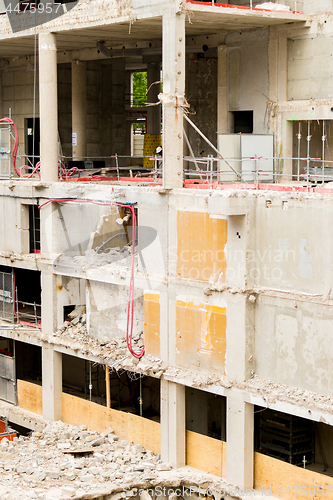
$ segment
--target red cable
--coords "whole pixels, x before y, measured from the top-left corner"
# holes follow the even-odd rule
[[[128,205],[112,202],[106,202],[90,200],[83,200],[67,198],[63,198],[61,199],[50,199],[39,206],[39,209],[52,202],[59,202],[90,203],[98,205],[112,205],[124,208],[129,208],[132,215],[132,248],[131,271],[131,275],[129,288],[129,292],[127,316],[126,342],[129,351],[135,359],[139,359],[145,354],[145,348],[144,346],[138,354],[133,350],[132,341],[134,322],[134,274],[135,252],[136,228],[137,221],[133,205]]]
[[[19,138],[18,131],[16,125],[13,120],[7,117],[0,119],[0,123],[4,122],[8,123],[13,126],[15,134],[15,138],[14,145],[12,153],[12,163],[14,170],[14,171],[18,177],[22,178],[26,178],[28,179],[32,177],[35,172],[37,172],[40,166],[40,162],[37,163],[35,169],[34,167],[33,172],[26,177],[22,175],[22,169],[27,168],[31,168],[30,166],[26,165],[21,166],[20,170],[18,171],[16,167],[17,152],[18,150],[19,142]],[[40,177],[40,173],[38,172],[39,177]]]
[[[18,133],[17,128],[15,124],[12,119],[11,119],[7,117],[5,118],[0,119],[0,122],[6,122],[12,125],[14,129],[15,134],[15,138],[14,147],[12,153],[12,162],[15,173],[20,177],[20,175],[16,168],[16,161],[18,146]]]

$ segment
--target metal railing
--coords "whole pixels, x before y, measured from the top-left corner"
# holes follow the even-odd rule
[[[41,328],[41,305],[34,302],[32,303],[21,301],[16,300],[15,304],[16,306],[16,319],[18,323],[25,323],[29,325],[29,326],[33,326],[37,328]],[[27,307],[27,312],[22,310]]]
[[[268,0],[268,2],[264,0],[231,0],[227,1],[219,0],[202,0],[205,2],[207,1],[213,5],[228,7],[229,5],[233,7],[238,7],[242,8],[247,7],[252,10],[260,10],[262,5],[263,5],[262,10],[270,10],[274,12],[281,12],[286,11],[298,13],[303,5],[303,1],[299,0],[273,0],[277,7],[281,5],[281,9],[270,8],[264,4],[272,3],[272,0]],[[283,8],[283,6],[289,8],[289,10]]]

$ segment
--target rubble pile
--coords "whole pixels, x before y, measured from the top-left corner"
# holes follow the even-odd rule
[[[147,451],[140,445],[134,445],[126,441],[121,441],[111,431],[101,434],[87,430],[85,426],[75,427],[59,422],[54,422],[47,425],[42,433],[32,432],[30,437],[19,436],[12,443],[5,438],[0,443],[0,494],[1,500],[34,498],[39,499],[76,497],[78,492],[84,494],[97,488],[104,483],[111,482],[115,485],[121,485],[124,478],[141,481],[155,479],[157,470],[169,470],[171,466],[162,464],[159,455],[154,455],[151,451]],[[51,487],[57,488],[58,495],[48,493]]]
[[[208,487],[213,483],[216,488],[219,483],[223,486],[223,481],[187,467],[173,470],[170,464],[161,462],[160,456],[146,450],[141,446],[118,438],[111,429],[101,434],[87,430],[85,426],[72,426],[59,421],[46,424],[42,433],[33,432],[27,437],[15,437],[13,443],[4,438],[0,443],[0,500],[37,499],[41,500],[90,499],[117,493],[114,499],[139,497],[138,491],[158,486],[202,485]]]
[[[107,364],[117,370],[123,370],[134,371],[137,373],[160,378],[166,367],[161,360],[150,355],[145,356],[139,360],[135,358],[129,353],[126,342],[126,338],[120,337],[113,339],[108,339],[106,336],[102,341],[94,339],[88,335],[86,323],[86,315],[82,306],[81,311],[78,307],[74,316],[71,322],[66,322],[58,331],[53,334],[51,338],[41,335],[42,339],[56,344],[66,346],[76,350],[84,355],[88,355],[98,358],[98,362]],[[141,332],[132,338],[132,344],[134,351],[139,352],[144,344],[144,337],[143,332]]]
[[[190,382],[191,387],[198,388],[204,388],[212,385],[216,386],[220,386],[227,389],[231,388],[233,384],[231,383],[223,373],[217,371],[213,371],[209,373],[205,372],[195,372],[192,370],[177,367],[169,366],[163,374],[168,378],[172,377],[178,380],[182,379],[185,381]]]
[[[277,383],[267,379],[262,378],[257,375],[254,375],[245,383],[234,385],[253,394],[259,394],[265,400],[268,407],[278,401],[281,401],[305,407],[308,412],[315,411],[321,411],[332,414],[333,412],[333,398],[326,395],[321,395],[308,391],[302,389],[289,387],[286,385]]]

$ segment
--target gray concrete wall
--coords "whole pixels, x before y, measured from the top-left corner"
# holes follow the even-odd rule
[[[255,349],[255,372],[260,376],[279,383],[320,394],[333,396],[333,389],[332,357],[333,315],[331,307],[318,304],[311,304],[295,299],[285,300],[274,297],[265,297],[261,296],[257,305],[256,320]]]
[[[54,232],[57,236],[55,240],[54,253],[62,253],[66,256],[84,255],[85,251],[89,249],[92,242],[93,235],[99,228],[99,223],[103,220],[103,216],[111,215],[110,213],[117,214],[117,208],[113,207],[82,204],[66,204],[60,205],[54,205]]]
[[[129,292],[128,287],[96,282],[89,280],[87,283],[87,299],[86,303],[87,311],[87,323],[89,335],[94,338],[100,340],[121,337],[125,338],[127,321],[128,299]],[[134,336],[143,331],[143,291],[137,288],[135,291],[134,322],[133,334]]]
[[[66,64],[58,64],[58,121],[59,133],[63,155],[70,157],[72,156],[72,120],[71,97],[71,63]]]
[[[97,156],[122,155],[126,154],[126,130],[125,107],[125,61],[122,59],[116,59],[111,62],[110,60],[102,61],[89,61],[87,64],[87,154],[92,157]],[[107,165],[111,165],[115,166],[115,160],[105,159]]]
[[[191,119],[214,145],[217,146],[217,58],[196,58],[197,54],[189,54],[187,66],[186,89],[186,97],[190,105],[189,111],[194,114],[189,116]],[[214,153],[204,140],[198,134],[191,126],[188,126],[188,137],[195,156],[198,157]],[[192,165],[186,168],[192,168]]]
[[[331,76],[333,71],[333,58],[332,51],[333,35],[330,33],[324,33],[319,38],[317,34],[305,39],[288,39],[288,100],[307,99],[324,99],[331,98],[333,94],[333,84]],[[326,32],[330,29],[325,27]]]
[[[330,251],[325,251],[331,247],[333,234],[330,230],[332,214],[332,208],[329,200],[313,199],[305,194],[295,195],[286,193],[280,194],[267,192],[258,197],[255,210],[249,224],[249,231],[254,240],[247,249],[247,281],[250,286],[257,285],[290,292],[296,291],[313,295],[320,294],[330,297],[333,277],[330,262]]]
[[[11,253],[29,253],[29,205],[23,204],[18,200],[7,198],[2,198],[0,205],[0,251],[3,251]]]
[[[88,61],[86,73],[87,81],[87,156],[100,156],[102,152],[100,140],[100,106],[101,84],[100,61]]]
[[[14,121],[17,127],[20,141],[20,150],[21,154],[25,154],[25,118],[32,118],[34,105],[34,76],[33,67],[31,64],[20,67],[11,67],[8,63],[8,67],[0,73],[1,87],[2,117],[8,117],[11,109],[11,117]],[[38,104],[39,100],[38,79],[38,73],[36,79],[35,97],[36,107],[36,116],[38,116]]]
[[[85,285],[85,280],[72,278],[65,276],[57,276],[57,293],[56,297],[57,303],[57,321],[58,327],[62,326],[64,322],[64,307],[70,305],[74,306],[85,305],[86,300]]]
[[[253,110],[254,114],[253,119],[253,133],[258,134],[267,133],[267,123],[265,122],[267,98],[269,92],[268,53],[269,30],[256,30],[250,31],[235,32],[227,35],[225,42],[228,47],[228,103],[229,111],[240,111]]]

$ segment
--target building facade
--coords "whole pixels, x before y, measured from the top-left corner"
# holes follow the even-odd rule
[[[0,18],[0,100],[1,120],[0,193],[0,297],[1,399],[43,417],[102,430],[112,427],[119,435],[154,451],[175,467],[188,465],[223,478],[241,495],[254,489],[277,498],[330,497],[333,484],[332,274],[330,214],[333,210],[332,169],[333,54],[333,9],[331,0],[265,2],[236,0],[223,4],[195,1],[94,0],[70,3],[10,4],[5,0]],[[135,73],[147,73],[146,105],[133,102]],[[133,129],[145,122],[143,155],[133,155]],[[162,145],[162,156],[153,156],[158,145]]]

